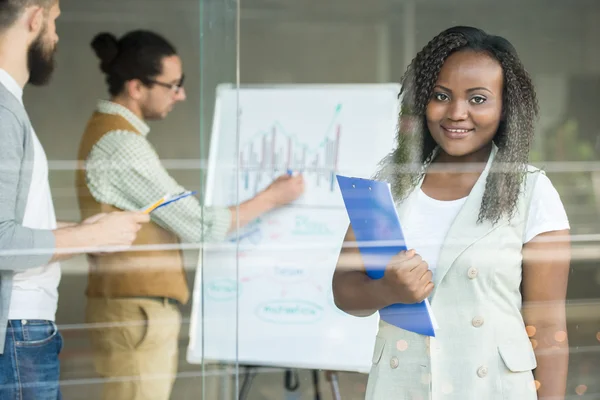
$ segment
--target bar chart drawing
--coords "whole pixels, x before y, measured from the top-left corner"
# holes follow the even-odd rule
[[[305,178],[310,181],[313,187],[331,192],[335,190],[335,175],[337,171],[340,151],[340,142],[342,135],[342,126],[340,120],[340,115],[342,111],[342,104],[338,104],[335,108],[331,121],[324,129],[319,142],[314,144],[308,143],[306,139],[314,135],[314,133],[306,134],[299,132],[293,133],[277,120],[265,129],[261,129],[240,145],[239,159],[240,187],[242,197],[252,197],[279,175],[290,170],[304,174]],[[243,125],[243,109],[240,118]]]

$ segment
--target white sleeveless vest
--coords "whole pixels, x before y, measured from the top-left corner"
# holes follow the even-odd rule
[[[449,230],[442,248],[434,280],[435,288],[430,298],[432,308],[440,328],[433,339],[406,331],[381,321],[376,339],[366,396],[366,400],[441,400],[532,400],[537,398],[532,372],[536,367],[536,359],[522,319],[520,286],[522,273],[522,252],[524,232],[531,196],[539,171],[531,166],[512,221],[502,220],[493,226],[490,222],[476,223],[490,166],[497,151],[495,145],[486,167]],[[411,203],[415,198],[416,191],[398,206],[400,219],[410,213]]]

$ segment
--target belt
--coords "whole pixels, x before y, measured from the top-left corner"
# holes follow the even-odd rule
[[[154,296],[136,296],[136,298],[153,300],[165,304],[169,304],[177,306],[181,304],[178,300],[166,297]]]

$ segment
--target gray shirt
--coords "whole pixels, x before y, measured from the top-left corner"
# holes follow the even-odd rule
[[[0,353],[3,352],[6,333],[8,313],[11,299],[13,277],[16,272],[38,267],[49,263],[55,250],[55,239],[52,230],[27,229],[22,225],[33,172],[34,149],[30,133],[31,125],[28,115],[22,105],[7,88],[0,84],[0,244]]]

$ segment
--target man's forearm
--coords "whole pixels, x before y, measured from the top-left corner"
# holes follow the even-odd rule
[[[61,229],[76,226],[77,224],[78,223],[62,221],[57,221],[57,229]]]
[[[233,232],[239,227],[241,228],[254,220],[263,214],[270,211],[275,207],[275,203],[271,198],[270,194],[266,192],[262,192],[253,198],[247,201],[242,203],[238,206],[229,207],[232,216],[231,220],[231,224],[228,232]]]
[[[55,238],[55,253],[52,258],[51,262],[62,261],[70,258],[77,254],[84,253],[83,248],[93,246],[93,243],[90,243],[90,238],[85,227],[81,225],[66,223],[58,223],[59,228],[53,231]]]

